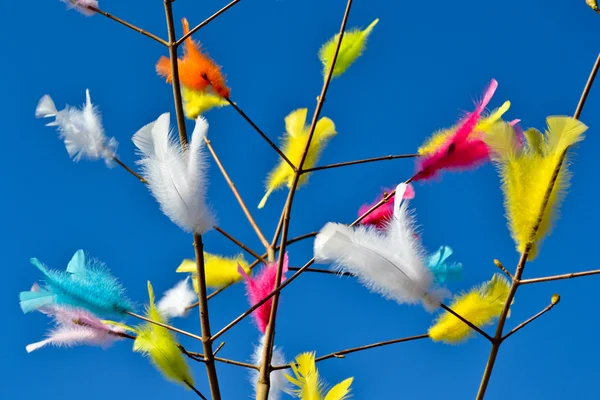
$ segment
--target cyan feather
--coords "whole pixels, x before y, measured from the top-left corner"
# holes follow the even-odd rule
[[[446,261],[453,253],[452,249],[447,246],[441,246],[437,251],[429,256],[427,261],[427,265],[434,275],[435,281],[441,284],[447,282],[447,281],[458,280],[462,277],[462,263],[447,263]]]
[[[104,264],[96,260],[87,260],[83,250],[78,250],[69,263],[65,272],[48,269],[36,258],[29,260],[44,274],[46,285],[37,292],[28,291],[20,293],[20,305],[23,312],[27,313],[44,306],[53,304],[86,309],[92,313],[103,316],[121,315],[129,311],[133,311],[133,307],[130,301],[124,295],[124,289],[117,279],[112,276]]]

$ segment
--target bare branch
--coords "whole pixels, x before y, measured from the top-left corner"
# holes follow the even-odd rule
[[[233,0],[228,4],[224,7],[208,18],[198,25],[192,29],[180,39],[176,41],[175,45],[178,46],[182,44],[185,40],[196,32],[203,27],[232,7],[236,4],[242,0]]]
[[[115,156],[114,155],[113,159],[116,163],[138,179],[143,183],[147,183],[144,178],[125,164],[118,158]]]
[[[128,315],[159,326],[186,336],[193,338],[197,340],[202,341],[201,337],[186,331],[184,331],[180,329],[167,324],[162,323],[145,317],[132,312],[126,312]]]
[[[600,270],[592,270],[590,271],[564,274],[560,275],[549,276],[545,277],[528,279],[521,280],[520,284],[524,285],[529,284],[543,282],[575,278],[580,277],[600,274]]]
[[[244,244],[226,232],[221,228],[217,226],[212,227],[224,236],[226,237],[255,258],[263,262],[265,261],[263,257],[249,248]]]
[[[184,381],[185,384],[200,397],[204,400],[208,400],[203,394],[190,383],[186,381]]]
[[[500,339],[503,341],[533,321],[552,309],[560,300],[560,295],[553,295],[551,304],[550,304],[538,313],[527,320],[520,324],[509,332],[504,336]]]
[[[495,259],[494,260],[494,264],[508,276],[511,280],[514,279],[512,275],[503,265],[499,260]]]
[[[317,171],[322,170],[342,167],[380,161],[389,160],[418,157],[420,154],[404,154],[402,155],[391,155],[373,158],[352,161],[333,164],[306,169],[302,171],[303,174]]]
[[[324,269],[314,268],[309,268],[304,271],[306,272],[310,272],[328,274],[339,276],[348,276],[353,277],[354,275],[348,272],[338,272]],[[297,267],[296,267],[289,267],[288,270],[293,271],[297,271],[301,269]]]

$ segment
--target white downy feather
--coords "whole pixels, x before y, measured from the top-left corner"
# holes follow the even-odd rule
[[[157,307],[160,313],[166,318],[182,317],[186,315],[188,310],[187,308],[193,304],[198,298],[196,294],[192,289],[189,283],[189,276],[184,280],[180,281],[177,285],[165,292],[164,295],[158,303]]]
[[[60,0],[64,3],[66,3],[68,8],[77,10],[82,14],[87,16],[91,16],[95,14],[95,11],[90,10],[88,7],[90,6],[98,8],[98,0]]]
[[[406,203],[402,204],[402,196],[407,186],[401,183],[397,188],[395,198],[394,217],[390,221],[384,233],[372,227],[360,226],[352,228],[342,224],[328,223],[321,230],[315,239],[314,248],[315,260],[320,263],[333,263],[336,270],[352,272],[367,288],[399,303],[413,304],[421,301],[427,310],[431,312],[435,310],[443,299],[449,294],[447,290],[433,287],[433,275],[426,265],[424,251],[419,240],[414,236],[414,218],[409,214]]]
[[[53,101],[49,95],[44,95],[37,104],[35,115],[38,118],[44,118],[55,117],[55,120],[47,124],[47,126],[57,126],[59,137],[63,140],[69,156],[76,162],[83,158],[94,160],[102,158],[108,166],[112,166],[112,161],[116,154],[116,149],[118,145],[117,141],[113,138],[106,138],[102,125],[100,115],[97,109],[91,102],[89,91],[86,88],[86,104],[80,109],[66,105],[65,109],[58,111]]]
[[[291,389],[288,381],[283,370],[277,370],[270,373],[270,381],[269,400],[280,400],[282,393],[289,393]],[[260,365],[265,344],[266,336],[261,336],[259,345],[255,346],[251,362],[255,365]],[[271,364],[274,365],[286,365],[285,357],[281,348],[274,346]],[[256,386],[259,375],[259,371],[253,369],[250,373],[250,378],[255,394],[256,392]]]
[[[163,213],[169,217],[172,221],[185,231],[203,234],[212,228],[215,223],[214,217],[206,202],[207,179],[206,174],[207,165],[204,154],[202,153],[203,141],[208,129],[208,124],[203,117],[198,117],[187,151],[183,151],[170,130],[170,113],[164,113],[155,121],[141,128],[132,138],[142,157],[138,162],[142,169],[142,173],[153,195],[157,200]]]

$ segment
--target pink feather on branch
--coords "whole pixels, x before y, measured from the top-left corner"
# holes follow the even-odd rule
[[[371,213],[364,218],[360,223],[364,225],[373,225],[380,229],[384,229],[393,214],[395,196],[390,196],[386,202],[377,208]],[[363,205],[359,208],[358,215],[360,217],[377,204],[385,197],[385,194],[390,192],[394,189],[386,189],[381,196],[370,204]],[[413,186],[409,184],[402,198],[410,200],[414,198],[415,194]]]

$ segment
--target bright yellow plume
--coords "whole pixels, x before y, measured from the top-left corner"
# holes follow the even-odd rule
[[[350,66],[363,52],[366,46],[366,42],[368,37],[380,19],[375,19],[368,27],[363,30],[357,29],[353,29],[349,31],[345,31],[342,40],[333,72],[333,77],[339,76],[347,70]],[[319,51],[319,57],[323,65],[323,75],[326,77],[334,57],[339,34],[337,34],[324,44]]]
[[[137,328],[138,334],[134,342],[133,350],[148,356],[154,365],[166,379],[188,386],[194,384],[190,371],[176,342],[170,331],[162,327],[152,323],[146,323]],[[165,323],[163,318],[156,308],[153,290],[150,282],[148,282],[149,304],[146,311],[146,317],[154,321]]]
[[[239,264],[249,276],[251,274],[248,262],[244,259],[243,254],[240,253],[232,257],[223,256],[211,254],[204,252],[205,272],[206,286],[217,289],[241,281],[242,277],[237,269]],[[196,260],[184,259],[176,271],[180,273],[191,273],[194,289],[198,293],[198,286],[196,270]]]
[[[229,105],[227,101],[218,95],[208,92],[195,90],[182,86],[181,89],[184,113],[187,118],[195,120],[200,115],[215,107],[221,107]]]
[[[455,296],[450,307],[451,309],[478,327],[482,328],[492,323],[494,319],[499,317],[502,311],[510,290],[510,284],[506,278],[499,274],[495,274],[490,281],[472,289],[467,293]],[[453,344],[461,342],[469,338],[474,330],[455,316],[446,311],[440,315],[433,326],[431,326],[428,333],[430,337],[433,341],[440,341]]]
[[[282,147],[282,151],[294,165],[299,166],[309,135],[309,129],[306,125],[307,108],[294,110],[285,118],[286,134],[283,139]],[[337,134],[333,121],[323,116],[317,123],[315,130],[303,167],[305,169],[314,167],[324,147],[329,139]],[[294,171],[283,159],[278,164],[269,174],[266,183],[266,193],[257,208],[263,208],[270,194],[285,184],[289,188],[292,186]],[[309,174],[303,174],[300,179],[298,185],[306,183]]]
[[[496,161],[501,176],[506,208],[511,234],[516,243],[516,248],[520,253],[524,252],[528,242],[532,242],[529,259],[535,259],[540,242],[551,229],[552,218],[559,206],[569,185],[570,174],[568,170],[568,160],[565,159],[551,193],[536,234],[532,237],[534,226],[538,224],[544,199],[554,173],[564,153],[570,145],[583,140],[587,126],[572,117],[560,116],[547,117],[548,128],[545,135],[534,129],[530,129],[525,132],[526,141],[521,149],[518,144],[513,129],[505,124],[497,124],[486,137],[486,142],[492,151],[492,158]]]
[[[329,390],[327,394],[323,397],[324,388],[324,384],[320,381],[318,371],[315,364],[315,353],[303,353],[296,357],[296,360],[290,364],[295,377],[285,374],[286,378],[298,389],[293,389],[293,393],[302,400],[343,400],[348,399],[353,378],[349,378],[339,383]]]

